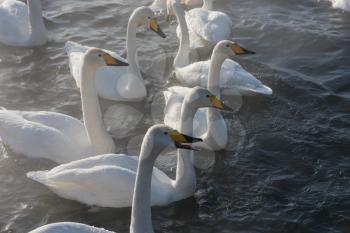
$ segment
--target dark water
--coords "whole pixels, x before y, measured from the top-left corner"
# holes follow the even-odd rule
[[[234,39],[250,49],[256,51],[257,55],[238,59],[241,64],[275,91],[272,97],[244,97],[242,107],[235,117],[228,115],[231,119],[233,140],[229,146],[230,151],[216,153],[217,159],[215,166],[210,169],[198,171],[198,189],[194,199],[184,201],[165,208],[154,208],[153,220],[156,232],[183,233],[220,232],[224,233],[287,232],[343,233],[350,232],[350,18],[350,14],[333,8],[328,1],[304,0],[221,0],[216,3],[217,8],[229,14],[234,22]],[[64,0],[56,1],[42,0],[51,41],[45,46],[37,49],[22,49],[0,46],[0,95],[1,105],[9,109],[58,111],[77,117],[81,117],[79,93],[69,73],[66,57],[62,48],[65,41],[71,40],[122,52],[125,45],[125,34],[128,17],[135,7],[149,4],[149,1],[80,1]],[[130,209],[93,208],[59,198],[44,187],[27,179],[24,174],[28,171],[51,168],[55,165],[47,161],[34,161],[3,152],[0,164],[0,232],[26,232],[44,224],[60,221],[75,221],[120,232],[128,232],[130,217]],[[148,32],[140,33],[138,43],[140,48],[141,62],[149,82],[150,95],[145,102],[135,105],[142,111],[155,108],[160,101],[166,74],[170,72],[169,63],[177,46],[174,30],[175,26],[162,23],[166,33],[170,35],[167,40],[163,40]],[[147,110],[139,128],[128,139],[140,136],[153,122],[159,122],[161,109],[155,109],[156,114]],[[243,132],[238,135],[234,130],[238,123]],[[120,144],[120,151],[124,149],[127,139]]]

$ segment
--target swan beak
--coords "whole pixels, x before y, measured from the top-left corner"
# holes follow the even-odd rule
[[[197,150],[190,145],[189,144],[198,142],[202,142],[203,140],[199,138],[195,138],[184,134],[178,133],[180,132],[173,130],[175,131],[170,132],[169,134],[172,140],[174,141],[176,148],[178,148],[190,150]]]
[[[255,52],[249,50],[244,48],[238,44],[236,43],[232,43],[230,46],[233,52],[237,55],[241,55],[256,54]]]
[[[149,26],[151,30],[157,33],[160,37],[165,38],[166,38],[166,36],[159,26],[156,18],[154,18],[150,20],[150,24]]]
[[[103,56],[102,57],[106,63],[107,66],[128,66],[129,64],[119,60],[111,56],[110,54],[105,53],[101,55]]]
[[[234,110],[225,104],[215,96],[213,95],[209,97],[212,104],[212,107],[223,111],[227,111],[231,112]]]

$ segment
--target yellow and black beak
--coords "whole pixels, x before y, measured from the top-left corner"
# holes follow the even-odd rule
[[[203,140],[199,138],[195,138],[184,134],[179,133],[179,132],[175,130],[169,133],[169,134],[172,140],[174,141],[176,148],[191,150],[197,150],[190,145],[189,144],[198,142],[202,142]]]
[[[165,38],[166,38],[166,36],[159,26],[156,18],[152,18],[154,19],[150,19],[149,25],[150,29],[159,35],[160,37]]]
[[[231,112],[234,110],[225,104],[214,95],[210,96],[209,98],[212,104],[212,107],[218,109],[222,111],[227,111]]]
[[[109,54],[108,53],[104,53],[101,55],[104,61],[105,61],[107,66],[128,66],[129,64],[119,60],[113,57]]]
[[[233,52],[237,55],[243,55],[256,54],[255,52],[248,50],[244,48],[238,44],[236,43],[232,43],[230,46]]]

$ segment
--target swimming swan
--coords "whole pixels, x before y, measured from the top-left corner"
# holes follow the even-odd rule
[[[226,58],[238,53],[242,54],[251,53],[236,43],[229,41],[221,41],[214,49],[211,62],[200,62],[194,64],[199,64],[198,66],[190,65],[189,67],[199,68],[191,70],[187,67],[186,77],[190,83],[196,77],[203,78],[199,81],[202,81],[201,85],[207,87],[209,91],[219,97],[225,91],[235,93],[233,90],[242,91],[242,90],[247,91],[247,90],[255,92],[268,93],[272,90],[262,84],[252,76],[242,77],[233,75],[234,79],[226,80],[220,74],[221,65]],[[226,147],[228,139],[228,131],[226,123],[221,114],[216,109],[199,109],[196,114],[194,120],[194,135],[203,138],[203,142],[200,146],[205,149],[214,151],[223,149]],[[165,124],[178,129],[181,123],[177,117],[183,104],[183,100],[187,93],[191,91],[191,88],[178,86],[169,88],[165,93],[166,104],[164,122]],[[204,77],[204,72],[208,72],[209,79],[205,80]],[[205,65],[209,66],[209,71],[204,67]],[[226,85],[230,85],[228,90],[225,89]],[[196,85],[194,81],[192,85]],[[222,83],[226,81],[228,83]]]
[[[125,66],[128,64],[114,58],[110,55],[98,49],[93,48],[84,53],[81,70],[82,77],[81,84],[81,92],[83,116],[84,124],[79,120],[64,114],[53,112],[41,111],[37,112],[31,111],[22,111],[0,110],[0,136],[3,143],[16,153],[24,155],[31,158],[44,158],[49,159],[57,163],[64,163],[88,157],[93,155],[109,153],[113,153],[115,149],[114,143],[111,137],[106,130],[102,120],[100,107],[94,84],[95,84],[94,76],[97,69],[103,66]]]
[[[38,46],[42,45],[46,43],[48,38],[46,29],[43,20],[42,13],[42,9],[40,0],[27,0],[27,5],[21,1],[15,0],[0,0],[0,43],[12,46]]]
[[[127,37],[126,44],[127,50],[127,61],[113,52],[107,50],[103,50],[122,61],[130,63],[128,67],[104,67],[97,70],[96,77],[96,89],[99,96],[103,98],[118,101],[139,101],[146,97],[147,93],[144,81],[141,74],[137,61],[136,36],[138,26],[146,24],[155,32],[159,35],[164,38],[166,37],[158,25],[154,12],[149,7],[140,7],[135,9],[129,19],[127,30]],[[65,47],[67,53],[69,57],[69,61],[71,73],[75,80],[78,87],[80,87],[80,69],[84,52],[89,48],[74,42],[68,41]]]
[[[134,182],[136,179],[135,187],[132,187],[134,195],[127,194],[133,197],[130,230],[131,233],[152,233],[154,232],[152,224],[151,213],[151,192],[154,193],[155,175],[151,173],[155,168],[153,167],[157,157],[161,151],[170,146],[175,146],[176,148],[191,149],[190,144],[184,144],[198,141],[200,140],[183,134],[161,125],[156,125],[149,129],[144,138],[142,145],[140,157],[133,166],[137,166],[137,169],[133,170],[129,170],[128,168],[121,168],[113,167],[107,164],[96,165],[95,170],[97,171],[90,171],[91,179],[100,182],[100,185],[111,183],[113,188],[114,187],[119,185],[119,189],[124,189],[117,179],[108,179],[102,175],[115,174],[121,177],[124,177],[126,182]],[[101,228],[97,228],[80,223],[66,222],[62,222],[45,225],[29,232],[32,233],[61,233],[65,232],[84,233],[113,233]],[[110,192],[111,195],[118,199],[119,192]],[[98,169],[100,172],[96,178],[93,173],[97,172]],[[83,169],[79,171],[88,173],[89,171]],[[67,183],[65,184],[68,186],[71,184]],[[138,166],[137,161],[139,161]]]
[[[273,90],[265,85],[248,72],[240,65],[236,62],[228,58],[237,55],[254,54],[254,53],[244,48],[237,43],[225,40],[219,43],[215,46],[210,60],[197,62],[191,64],[183,67],[175,68],[173,78],[177,79],[183,86],[191,87],[198,86],[207,87],[210,68],[218,82],[220,83],[221,94],[230,95],[237,95],[238,92],[241,95],[252,95],[256,94],[271,95]]]
[[[134,186],[134,181],[139,157],[122,154],[106,154],[91,157],[58,166],[48,171],[42,171],[30,172],[26,175],[32,179],[45,185],[55,193],[61,197],[90,205],[119,208],[132,206],[132,194]],[[188,156],[189,151],[179,150],[177,152],[178,161],[175,181],[170,178],[159,169],[154,168],[152,179],[151,206],[164,206],[169,204],[189,197],[194,194],[196,187],[196,180],[195,171],[191,160],[191,156]],[[222,108],[222,103],[206,89],[200,88],[196,88],[189,92],[185,99],[189,104],[183,106],[181,117],[182,124],[180,128],[186,134],[191,135],[193,127],[193,117],[199,107],[207,107]]]

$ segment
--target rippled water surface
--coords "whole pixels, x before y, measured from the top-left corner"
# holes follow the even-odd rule
[[[257,55],[237,59],[241,64],[275,91],[272,97],[244,97],[242,107],[236,116],[226,115],[231,129],[231,141],[228,151],[216,153],[216,164],[210,169],[198,171],[198,188],[194,198],[163,208],[153,208],[153,220],[156,232],[183,233],[225,232],[229,233],[280,232],[350,232],[350,30],[350,13],[332,8],[330,1],[302,0],[217,0],[216,8],[226,12],[232,17],[234,23],[233,38],[250,49],[256,51]],[[53,1],[42,0],[46,25],[50,36],[50,42],[43,47],[34,49],[12,48],[0,44],[0,105],[9,109],[57,111],[81,118],[80,95],[69,73],[67,58],[62,48],[67,39],[124,53],[126,26],[129,15],[138,5],[149,5],[150,1],[102,0],[98,1],[68,0]],[[26,178],[25,173],[32,170],[49,169],[55,165],[45,160],[35,161],[16,156],[2,150],[0,165],[0,232],[26,232],[44,224],[60,221],[76,221],[120,232],[129,232],[130,209],[114,209],[89,207],[59,198],[44,187]],[[140,62],[148,82],[149,97],[143,102],[132,106],[145,113],[137,130],[132,131],[127,139],[117,142],[119,151],[126,151],[129,140],[139,138],[150,125],[161,120],[162,91],[171,68],[170,63],[177,47],[174,25],[169,25],[163,21],[161,25],[169,36],[166,41],[143,29],[138,36]]]

